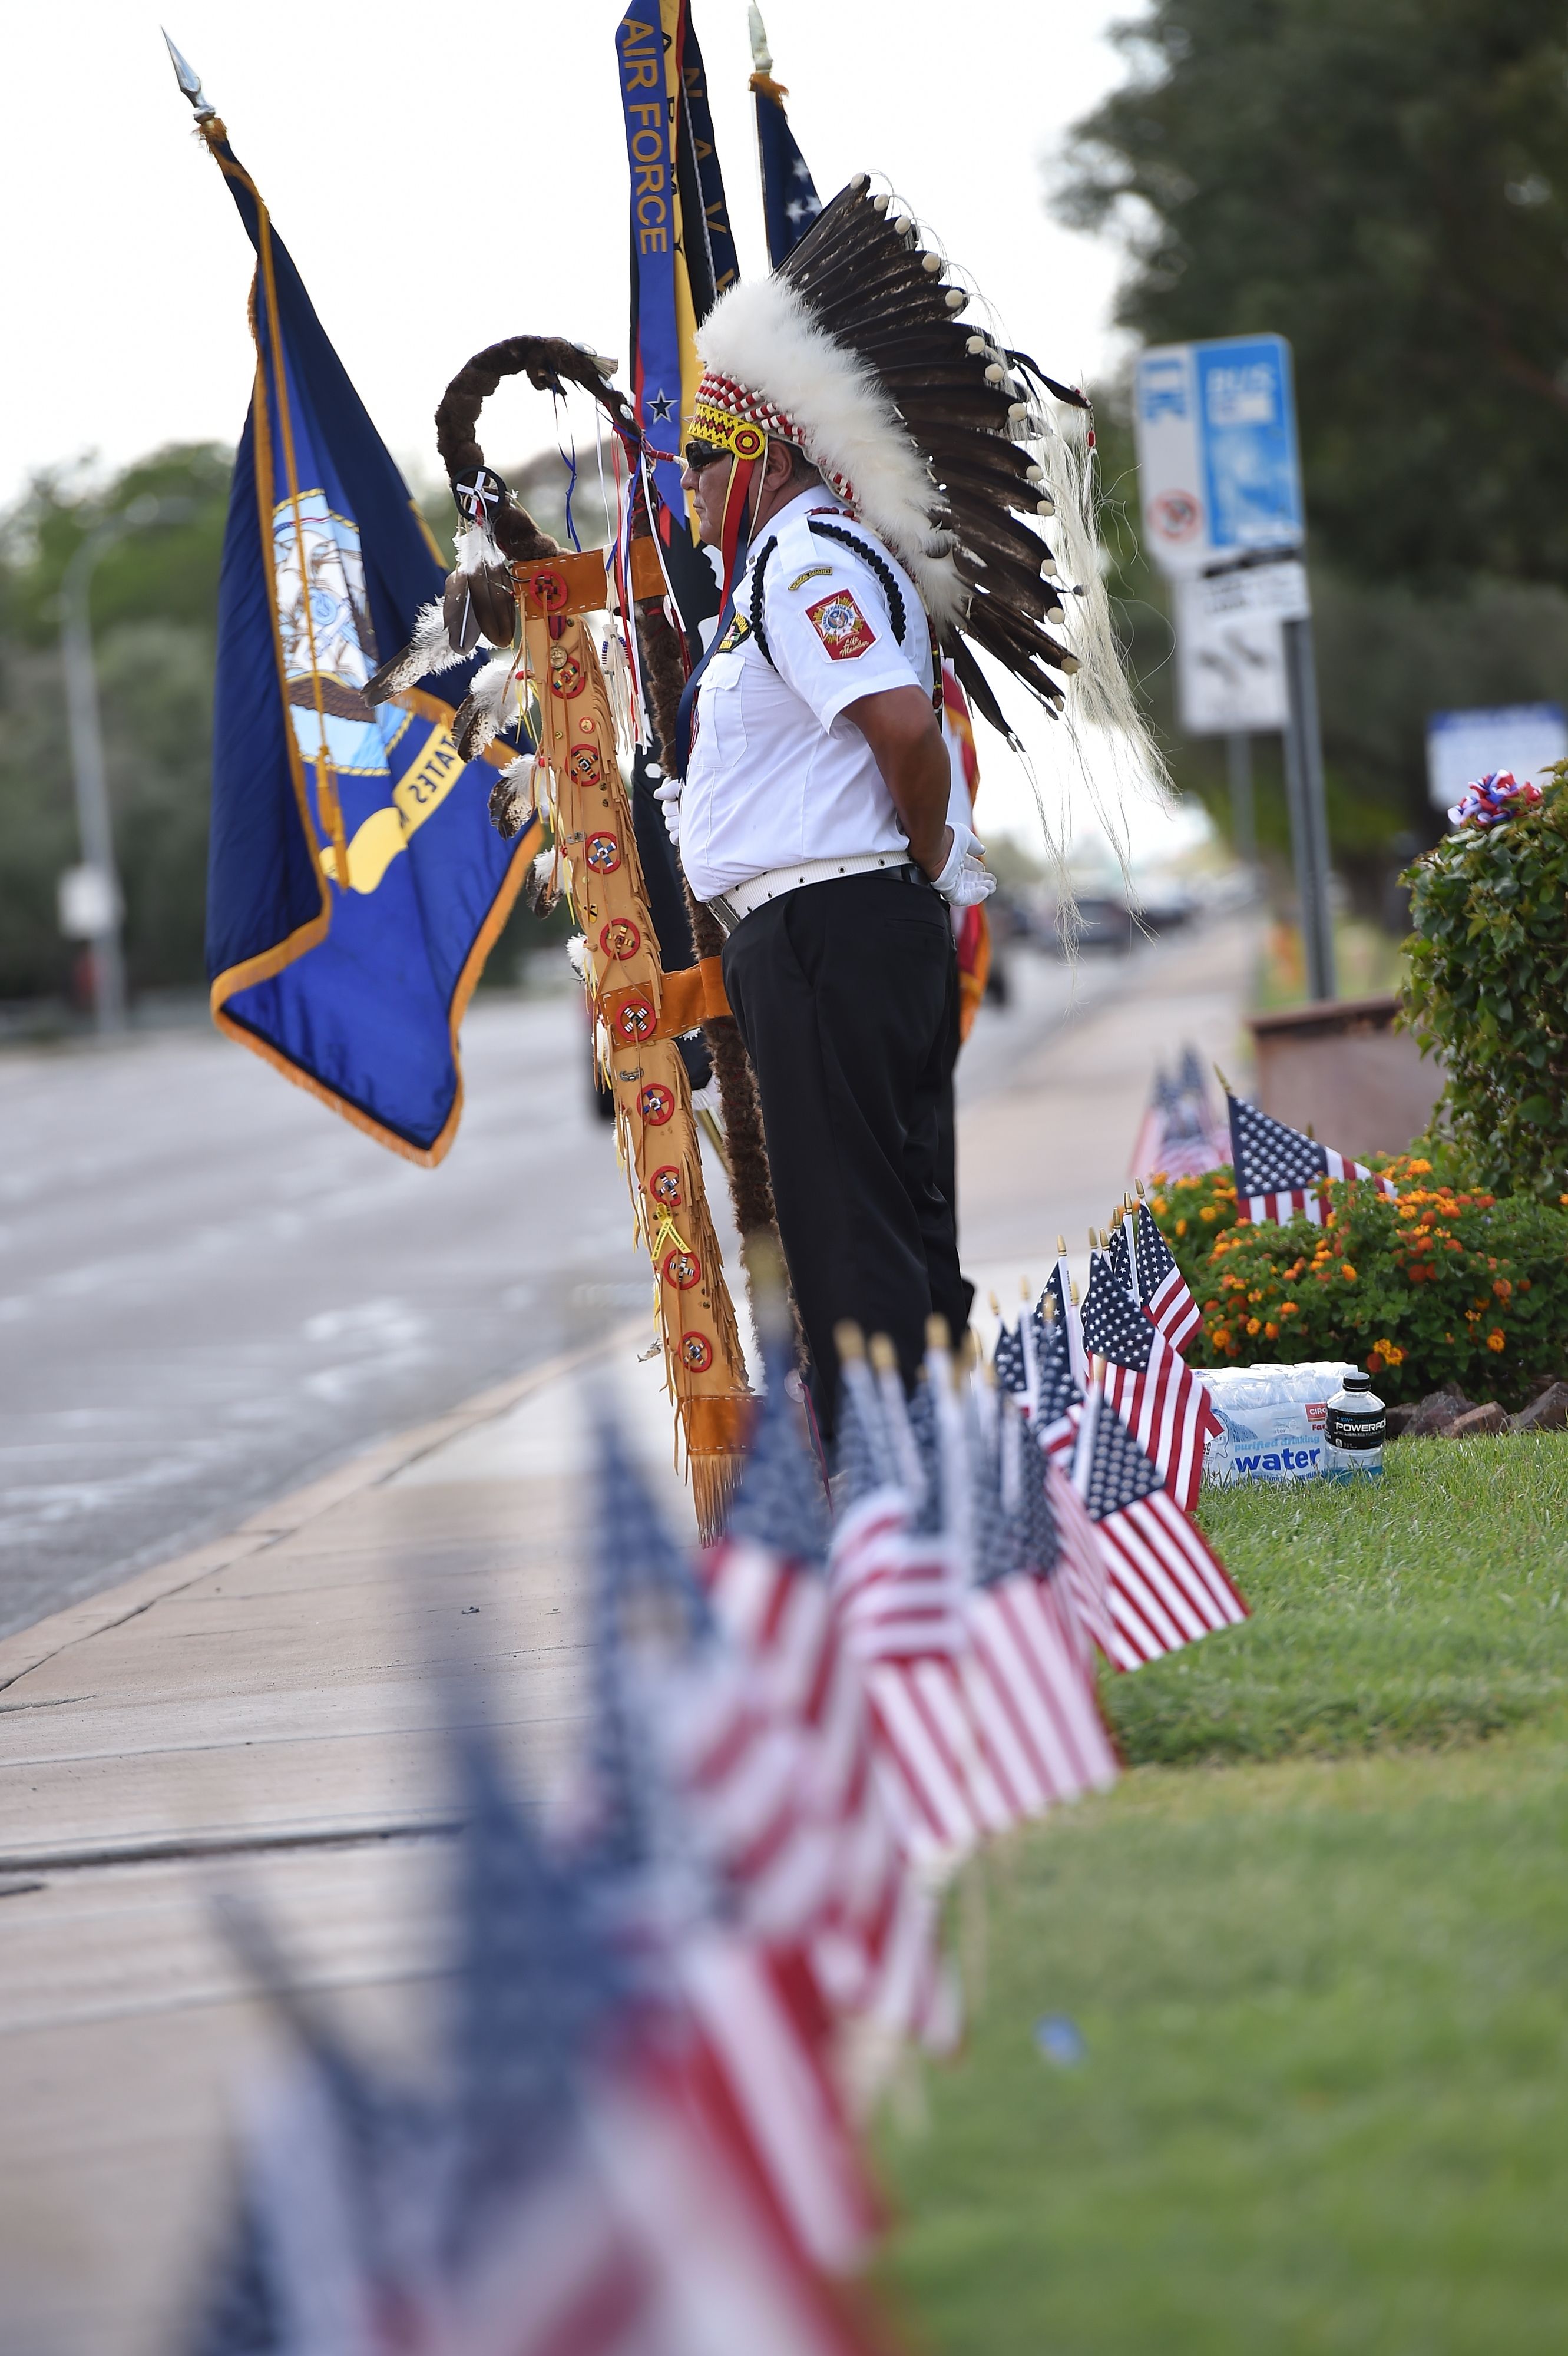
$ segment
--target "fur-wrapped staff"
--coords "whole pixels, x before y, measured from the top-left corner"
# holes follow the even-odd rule
[[[436,412],[437,444],[464,525],[443,605],[422,613],[416,639],[371,682],[372,701],[400,691],[431,670],[467,659],[483,641],[504,650],[478,672],[455,725],[469,743],[489,742],[516,716],[515,602],[508,617],[505,562],[526,564],[561,552],[489,466],[478,436],[479,413],[504,377],[522,373],[535,388],[563,397],[571,385],[592,396],[626,450],[632,473],[632,547],[653,555],[655,538],[640,441],[628,402],[612,383],[614,364],[563,338],[518,335],[475,355],[449,385]],[[756,1085],[737,1027],[727,1009],[706,1013],[703,1025],[718,1087],[728,1173],[736,1224],[744,1242],[757,1232],[776,1237],[774,1208]],[[628,581],[628,598],[635,597],[639,652],[648,712],[662,759],[669,762],[687,669],[661,594],[639,596]],[[503,836],[514,835],[532,812],[532,762],[522,755],[499,778],[491,798],[491,817]],[[714,975],[723,940],[717,923],[685,890],[695,957]],[[541,857],[530,897],[542,914],[554,903],[555,862]]]

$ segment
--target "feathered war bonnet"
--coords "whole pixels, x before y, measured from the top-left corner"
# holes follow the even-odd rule
[[[694,438],[734,453],[737,485],[765,453],[767,436],[793,443],[911,574],[939,640],[974,705],[1010,738],[1013,734],[967,641],[987,651],[1053,711],[1064,701],[1059,678],[1079,665],[1045,626],[1062,617],[1051,552],[1028,521],[1055,510],[1045,471],[1026,444],[1048,429],[1038,399],[1041,389],[1081,410],[1084,396],[1043,378],[1031,361],[963,326],[966,290],[943,283],[941,256],[923,247],[915,224],[859,175],[821,213],[807,234],[768,279],[737,284],[717,302],[698,333],[703,369],[690,430]]]

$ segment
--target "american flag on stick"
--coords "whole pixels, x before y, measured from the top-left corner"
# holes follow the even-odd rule
[[[1133,1301],[1143,1306],[1174,1348],[1182,1351],[1201,1328],[1200,1312],[1148,1204],[1140,1200],[1130,1204],[1119,1233],[1131,1240],[1122,1246],[1126,1256],[1126,1288]]]
[[[1133,1301],[1116,1279],[1108,1258],[1096,1255],[1083,1307],[1084,1338],[1089,1348],[1105,1361],[1104,1382],[1107,1398],[1154,1464],[1182,1511],[1190,1513],[1197,1504],[1207,1445],[1224,1430],[1207,1387],[1188,1367],[1143,1307]]]
[[[1183,1085],[1156,1068],[1149,1100],[1133,1146],[1131,1174],[1136,1179],[1205,1175],[1223,1162],[1224,1142],[1215,1135],[1201,1092],[1196,1097]]]
[[[1247,1617],[1247,1607],[1197,1526],[1177,1507],[1156,1466],[1122,1421],[1101,1380],[1091,1377],[1075,1449],[1072,1485],[1093,1524],[1107,1569],[1112,1631],[1109,1657],[1121,1669],[1129,1670]],[[1095,1377],[1109,1371],[1096,1364]]]
[[[1226,1083],[1239,1220],[1245,1223],[1283,1222],[1301,1213],[1313,1224],[1322,1225],[1325,1181],[1373,1181],[1371,1170],[1272,1117],[1233,1093]],[[1380,1174],[1374,1182],[1388,1199],[1397,1199],[1397,1186]]]
[[[908,1861],[877,1779],[865,1669],[828,1576],[828,1532],[816,1467],[800,1413],[788,1398],[789,1355],[782,1335],[764,1334],[768,1382],[741,1483],[725,1534],[703,1558],[702,1569],[715,1616],[762,1680],[777,1720],[805,1740],[809,1757],[796,1805],[811,1794],[811,1820],[829,1839],[827,1882],[815,1879],[811,1830],[801,1822],[757,1848],[774,1887],[796,1895],[804,1909],[797,1926],[822,2004],[829,2014],[865,2015],[896,2036],[913,2036],[934,2051],[950,2049],[960,2028],[956,1991],[940,1952],[937,1901]],[[902,1527],[905,1510],[886,1464],[875,1461],[850,1398],[854,1379],[845,1384],[845,1439],[861,1455],[849,1476],[862,1503],[860,1543],[874,1547],[890,1517]],[[862,1396],[871,1390],[871,1376],[863,1358],[855,1369]]]

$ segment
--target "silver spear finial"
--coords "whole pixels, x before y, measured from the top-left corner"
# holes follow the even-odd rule
[[[165,29],[164,37],[179,87],[191,104],[199,123],[215,119],[217,111],[206,98],[199,77],[179,51]]]
[[[761,12],[755,0],[751,0],[748,11],[749,33],[755,72],[770,75],[773,62],[769,50]]]

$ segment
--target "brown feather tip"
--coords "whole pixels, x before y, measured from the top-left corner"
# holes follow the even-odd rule
[[[868,1354],[872,1366],[877,1373],[893,1373],[897,1371],[897,1354],[889,1337],[884,1333],[875,1333],[869,1338]]]
[[[838,1321],[833,1329],[834,1344],[841,1363],[862,1362],[866,1358],[865,1340],[861,1328],[852,1320]]]

